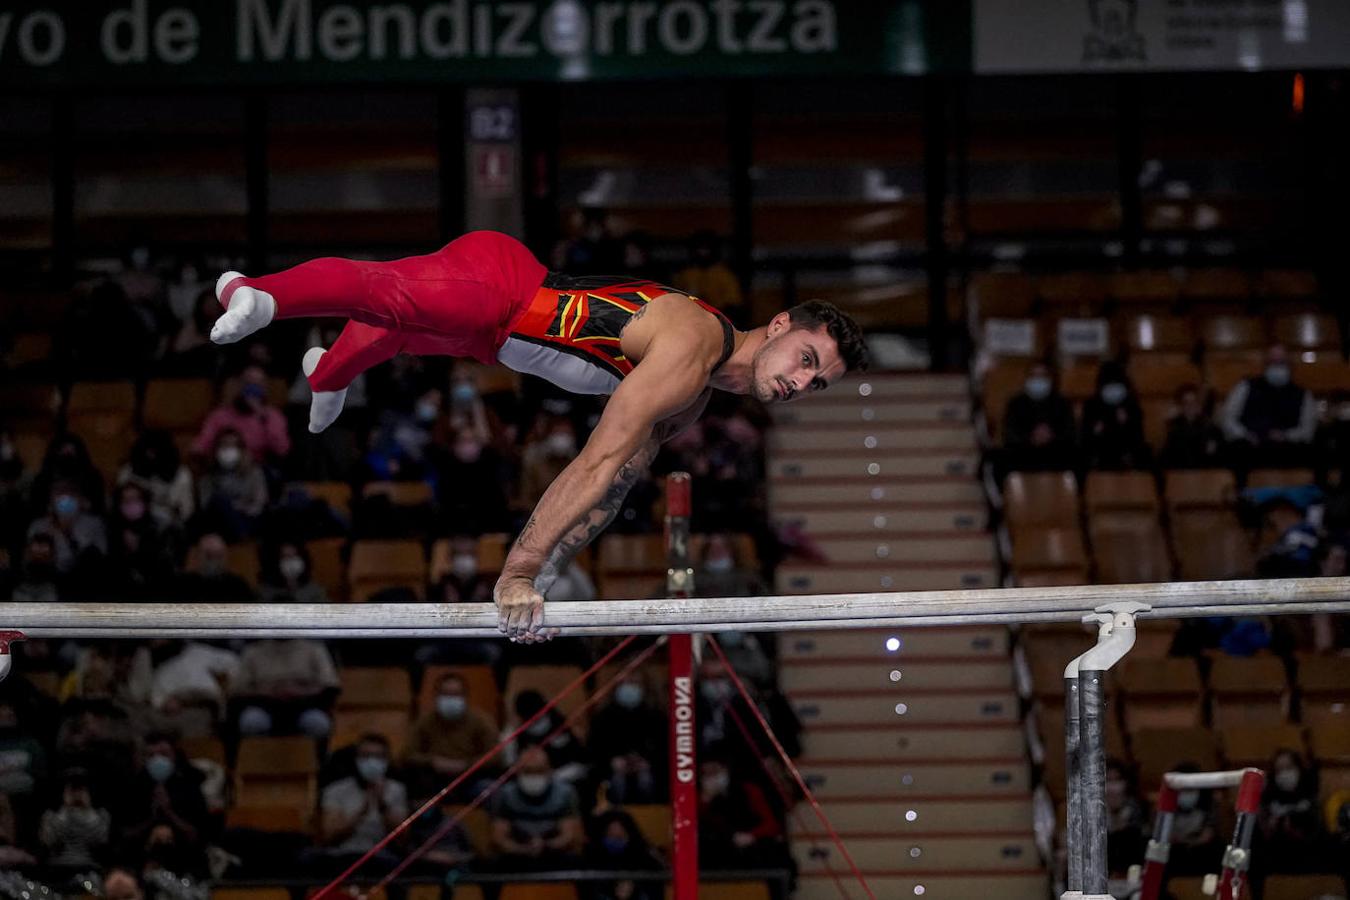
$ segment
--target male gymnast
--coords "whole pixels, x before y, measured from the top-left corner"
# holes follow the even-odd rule
[[[856,322],[830,304],[813,300],[776,315],[766,325],[741,333],[714,307],[683,292],[648,281],[616,277],[569,277],[547,271],[520,242],[503,234],[481,230],[464,235],[435,253],[382,263],[320,257],[276,274],[253,278],[229,271],[218,278],[215,292],[225,311],[212,328],[211,339],[220,345],[239,341],[278,318],[341,317],[349,320],[331,348],[309,348],[301,365],[313,392],[309,429],[318,434],[341,413],[347,387],[357,374],[400,353],[467,357],[536,375],[572,392],[611,395],[588,442],[545,492],[510,551],[494,591],[501,632],[524,644],[553,637],[558,630],[545,627],[543,595],[573,557],[612,521],[631,486],[656,456],[659,446],[700,417],[713,389],[754,396],[763,403],[785,402],[826,388],[848,371],[867,368],[867,351]]]

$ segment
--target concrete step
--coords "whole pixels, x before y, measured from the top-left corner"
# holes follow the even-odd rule
[[[945,873],[884,876],[872,875],[866,879],[874,896],[883,900],[897,900],[922,896],[924,900],[1043,900],[1050,895],[1049,875],[1035,868],[1038,862],[1028,861],[1025,871],[956,875]],[[793,900],[841,900],[840,891],[833,876],[827,874],[803,873]],[[844,867],[835,865],[836,872],[843,868],[845,873],[839,876],[850,900],[866,897],[861,888]]]
[[[875,507],[949,507],[953,505],[987,507],[982,485],[974,479],[945,479],[928,482],[898,481],[878,478],[875,482],[812,482],[793,479],[770,482],[768,492],[770,509],[776,514],[805,508],[864,509]]]
[[[919,660],[897,659],[854,663],[787,661],[780,663],[779,678],[781,689],[794,695],[805,696],[814,693],[879,693],[902,699],[909,692],[957,689],[1011,690],[1013,686],[1012,666],[1010,660],[1003,659],[926,662]]]
[[[864,874],[870,871],[901,874],[906,871],[985,871],[1022,870],[1039,864],[1039,856],[1031,833],[1019,836],[987,836],[896,839],[892,837],[850,839],[845,844],[851,857]],[[834,843],[827,838],[811,843],[798,839],[792,842],[792,853],[802,872],[825,872],[827,866],[837,871],[842,867],[847,871],[847,864]]]
[[[777,638],[780,664],[786,665],[795,660],[902,660],[942,658],[1008,659],[1011,635],[1005,626],[962,626],[906,629],[903,633],[894,629],[866,629],[842,631],[809,631],[780,633]]]
[[[974,478],[978,465],[978,456],[974,453],[940,452],[920,455],[888,456],[873,452],[860,454],[794,455],[783,453],[771,455],[769,466],[770,478],[784,480],[821,479],[914,479]]]
[[[934,425],[923,427],[845,427],[827,429],[805,426],[786,426],[773,429],[767,434],[770,453],[845,452],[874,452],[880,454],[908,453],[939,450],[973,451],[977,448],[974,430],[967,424]]]
[[[969,401],[959,398],[936,400],[914,400],[884,399],[873,402],[831,402],[828,397],[822,397],[819,401],[808,404],[799,402],[772,406],[771,411],[777,425],[884,425],[902,423],[969,423],[972,417]]]
[[[883,537],[814,537],[813,543],[826,557],[830,565],[848,566],[854,564],[972,564],[977,567],[997,565],[997,551],[993,540],[988,534],[978,533],[970,536],[902,537],[891,539]]]
[[[963,508],[943,509],[908,509],[896,506],[778,512],[773,517],[775,526],[797,528],[811,536],[875,534],[879,537],[891,536],[900,537],[911,534],[982,533],[987,526],[988,514],[985,506],[972,504]]]
[[[995,565],[911,563],[888,561],[869,565],[849,564],[827,565],[783,564],[776,570],[775,591],[781,595],[795,594],[857,593],[899,591],[955,590],[998,587],[999,572]]]
[[[902,802],[906,796],[997,796],[1004,797],[1025,795],[1030,789],[1029,767],[1025,762],[993,763],[926,763],[881,765],[868,763],[846,764],[835,763],[819,764],[803,761],[799,765],[803,778],[814,794],[823,800],[827,798],[873,799],[877,802]]]
[[[847,839],[850,834],[867,835],[893,834],[898,842],[908,835],[1004,833],[1030,831],[1033,824],[1033,804],[1030,795],[993,798],[943,798],[934,800],[918,799],[902,803],[880,803],[868,801],[835,801],[822,803],[825,814],[838,832]],[[811,811],[803,807],[802,815],[789,818],[789,834],[810,837],[824,834],[824,829]]]
[[[904,697],[883,694],[827,697],[818,696],[790,697],[793,709],[805,727],[840,725],[861,726],[916,725],[948,725],[1014,722],[1018,720],[1018,703],[1016,695],[1011,690],[932,694],[914,694]]]
[[[814,727],[804,730],[801,737],[804,757],[821,760],[944,760],[959,761],[1020,758],[1025,755],[1025,738],[1019,725],[1012,723],[993,727],[974,726],[958,727]]]

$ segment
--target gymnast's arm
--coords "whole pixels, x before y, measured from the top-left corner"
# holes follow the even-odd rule
[[[698,399],[685,410],[659,423],[651,436],[621,468],[599,504],[583,516],[557,543],[534,582],[535,591],[544,596],[579,552],[607,528],[616,516],[627,494],[657,456],[661,444],[682,432],[699,418],[706,407],[711,394],[711,389],[705,389]]]

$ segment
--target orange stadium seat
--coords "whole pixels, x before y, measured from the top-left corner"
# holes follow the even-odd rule
[[[247,737],[240,740],[235,767],[235,804],[245,806],[292,806],[307,812],[314,809],[317,771],[316,748],[313,740],[305,737]]]
[[[1262,896],[1264,900],[1329,900],[1346,897],[1346,883],[1341,876],[1328,874],[1318,875],[1272,874],[1265,879]]]
[[[1203,688],[1194,659],[1170,657],[1165,659],[1137,660],[1128,659],[1114,670],[1114,677],[1125,696],[1126,723],[1131,733],[1146,728],[1186,728],[1200,725],[1203,696]]]
[[[1081,272],[1071,272],[1044,276],[1037,280],[1037,291],[1045,311],[1057,314],[1076,314],[1099,315],[1108,301],[1107,280],[1095,273]]]
[[[75,411],[67,415],[66,426],[69,431],[79,436],[86,444],[93,464],[107,482],[112,483],[128,456],[136,437],[134,425],[134,414],[131,409]]]
[[[340,709],[334,713],[333,732],[329,743],[334,749],[356,744],[366,734],[379,734],[388,741],[391,754],[395,757],[401,756],[407,741],[411,722],[408,710],[399,708]]]
[[[1076,523],[1071,526],[1027,526],[1015,528],[1012,533],[1012,569],[1019,575],[1042,572],[1067,570],[1076,571],[1086,568],[1087,560],[1080,529]]]
[[[1200,370],[1192,361],[1168,357],[1160,359],[1150,355],[1134,355],[1127,364],[1128,375],[1140,398],[1162,398],[1171,399],[1182,385],[1200,385],[1204,380]]]
[[[1031,360],[1021,359],[996,359],[983,377],[981,387],[981,403],[992,440],[997,441],[1001,432],[1008,402],[1022,390],[1031,364]]]
[[[700,884],[698,894],[700,900],[770,900],[771,894],[767,885],[763,882],[735,881],[733,882],[705,882]],[[673,897],[673,888],[667,886],[666,897]]]
[[[1101,512],[1089,516],[1088,532],[1092,544],[1097,583],[1112,584],[1165,582],[1171,580],[1172,568],[1164,533],[1156,512],[1126,510]]]
[[[1160,507],[1155,480],[1149,472],[1090,472],[1087,477],[1084,493],[1084,501],[1089,515],[1103,511],[1135,510],[1157,511]]]
[[[1260,374],[1264,366],[1264,352],[1257,350],[1240,350],[1206,356],[1204,365],[1205,383],[1214,394],[1220,397],[1225,397],[1242,381]]]
[[[502,888],[497,900],[579,900],[579,895],[575,886],[571,884],[519,883],[507,883]]]
[[[1273,318],[1272,327],[1274,338],[1292,351],[1338,351],[1342,345],[1340,328],[1335,316],[1323,313],[1304,312],[1278,315]]]
[[[211,889],[211,900],[291,900],[291,894],[289,888],[277,887],[253,887],[221,888],[217,887]]]
[[[663,586],[666,567],[664,539],[659,535],[608,535],[601,538],[598,549],[597,587],[602,598],[609,599],[650,596]]]
[[[1198,469],[1194,470],[1169,470],[1164,477],[1164,498],[1169,511],[1174,514],[1178,511],[1201,509],[1210,510],[1235,508],[1237,498],[1236,483],[1232,472],[1225,469]]]
[[[1024,318],[1032,315],[1036,299],[1035,287],[1031,277],[1023,273],[1001,272],[981,272],[974,275],[971,280],[969,291],[973,311],[977,320],[982,321],[991,318]]]
[[[1196,269],[1188,271],[1182,281],[1181,292],[1183,299],[1188,305],[1226,303],[1243,304],[1249,301],[1252,289],[1251,279],[1246,273],[1236,269],[1218,268]]]
[[[1172,900],[1213,900],[1213,894],[1205,890],[1205,879],[1201,877],[1172,877],[1167,880],[1163,893]]]
[[[508,673],[503,700],[507,720],[515,721],[515,701],[519,694],[527,690],[535,690],[547,700],[560,695],[563,690],[583,673],[580,667],[565,665],[523,665],[513,667]],[[584,703],[590,691],[584,684],[560,698],[557,709],[565,715],[570,714]],[[573,725],[573,730],[584,735],[585,718]]]
[[[1224,580],[1249,576],[1254,569],[1255,559],[1251,536],[1238,522],[1233,512],[1218,510],[1187,510],[1173,512],[1171,519],[1172,549],[1180,578],[1187,581],[1208,580]]]
[[[1312,301],[1318,296],[1319,290],[1316,276],[1311,272],[1299,270],[1266,270],[1260,274],[1257,280],[1256,291],[1260,297],[1285,301]]]
[[[68,398],[66,410],[68,414],[102,413],[111,412],[133,413],[136,407],[136,393],[134,384],[129,381],[98,382],[94,381],[80,381],[71,386]]]
[[[427,564],[421,542],[409,540],[357,540],[352,546],[348,574],[352,600],[361,602],[382,590],[393,588],[405,588],[422,597],[427,579]]]
[[[1312,757],[1324,767],[1337,768],[1350,767],[1350,722],[1339,721],[1322,724],[1309,728],[1309,746]]]
[[[399,667],[344,667],[339,672],[341,691],[337,701],[337,708],[350,710],[365,709],[411,709],[412,701],[411,679],[407,670]]]
[[[1189,319],[1183,317],[1147,314],[1125,316],[1118,329],[1121,343],[1131,354],[1167,354],[1171,360],[1184,360],[1194,351],[1196,338]]]
[[[1334,723],[1350,721],[1350,656],[1316,656],[1300,654],[1297,658],[1297,680],[1300,696],[1301,721],[1311,726],[1329,726]]]
[[[236,805],[227,810],[225,816],[225,829],[238,829],[270,833],[303,834],[308,832],[310,826],[309,817],[300,809],[283,805],[247,806]],[[212,891],[213,898],[219,896],[220,891]],[[289,893],[285,895],[289,900]]]
[[[1290,696],[1284,662],[1273,656],[1242,658],[1223,655],[1213,657],[1209,674],[1210,691],[1213,700],[1212,717],[1216,727],[1231,725],[1276,725],[1287,721]]]
[[[1077,482],[1072,472],[1049,472],[1041,473],[1013,472],[1007,476],[1003,488],[1006,515],[1010,524],[1016,527],[1032,525],[1046,525],[1077,526],[1079,518],[1079,503]]]
[[[362,491],[362,498],[384,497],[395,507],[414,507],[427,505],[433,502],[434,497],[431,485],[423,481],[374,481],[366,484]]]
[[[1316,480],[1315,473],[1310,469],[1258,469],[1249,473],[1247,480],[1247,488],[1267,488],[1298,487],[1315,484]]]
[[[1230,765],[1237,767],[1246,766],[1266,767],[1278,750],[1288,748],[1304,754],[1305,743],[1302,726],[1287,723],[1250,725],[1244,724],[1223,726],[1219,731],[1224,757]]]
[[[669,849],[672,843],[671,808],[666,804],[636,804],[623,806],[623,810],[631,816],[643,836],[650,845],[664,851]]]
[[[1131,733],[1131,751],[1139,771],[1140,782],[1146,791],[1157,790],[1163,774],[1174,769],[1180,764],[1193,763],[1203,771],[1212,771],[1218,767],[1218,747],[1213,733],[1204,727],[1187,728],[1145,728]]]
[[[1071,401],[1083,401],[1095,394],[1097,374],[1100,366],[1099,361],[1084,359],[1071,359],[1063,362],[1059,367],[1058,380],[1060,393]]]
[[[145,428],[173,432],[196,432],[215,404],[216,394],[213,382],[205,378],[173,378],[169,379],[152,379],[146,384],[142,416],[142,422]]]
[[[419,715],[431,709],[441,678],[448,674],[457,674],[464,680],[469,705],[485,714],[495,723],[500,721],[500,693],[490,665],[432,665],[424,670],[418,694],[417,709]]]
[[[478,885],[469,885],[461,884],[454,887],[449,900],[484,900],[484,896],[482,888]]]
[[[299,482],[290,486],[294,488],[298,488],[314,499],[324,502],[334,510],[344,516],[350,516],[351,509],[352,491],[351,486],[343,482],[330,481],[326,482]]]
[[[1200,334],[1206,355],[1218,352],[1261,350],[1270,342],[1264,322],[1256,317],[1242,316],[1218,315],[1205,318],[1200,323]]]
[[[1170,310],[1180,297],[1180,288],[1175,278],[1167,271],[1142,271],[1116,274],[1110,277],[1108,284],[1108,294],[1121,306],[1138,308],[1144,307],[1156,310]]]
[[[1341,357],[1339,350],[1326,350],[1324,351],[1304,351],[1293,357],[1293,380],[1317,396],[1323,396],[1343,391],[1350,382],[1350,363]]]
[[[343,537],[311,539],[306,545],[306,550],[310,558],[311,579],[325,589],[331,600],[341,600],[345,595],[346,564],[343,559],[343,552],[346,542]]]
[[[1136,643],[1130,654],[1141,659],[1160,659],[1169,656],[1179,627],[1176,621],[1142,619],[1137,622]]]

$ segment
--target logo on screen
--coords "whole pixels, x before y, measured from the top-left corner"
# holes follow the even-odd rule
[[[1147,59],[1144,36],[1137,31],[1137,12],[1138,0],[1087,0],[1091,31],[1084,38],[1083,62],[1117,62],[1131,60],[1143,61]]]

